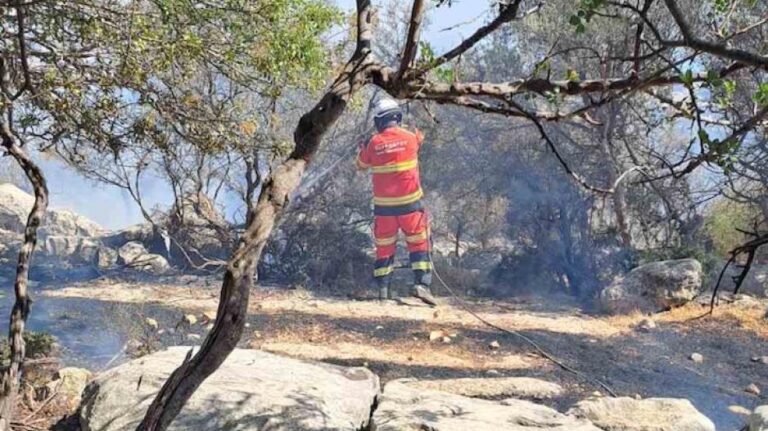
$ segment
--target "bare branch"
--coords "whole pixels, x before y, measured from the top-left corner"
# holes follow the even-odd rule
[[[421,71],[424,72],[436,68],[458,57],[476,45],[480,41],[487,36],[492,33],[504,24],[513,21],[517,15],[522,0],[514,0],[511,4],[504,7],[496,18],[486,25],[480,28],[473,34],[456,47],[437,58],[428,65],[428,69]]]
[[[424,12],[426,7],[424,0],[414,0],[410,21],[408,34],[404,48],[400,65],[397,75],[398,79],[402,77],[406,71],[410,68],[417,54],[421,28],[424,16]]]
[[[675,0],[664,0],[666,5],[678,26],[683,37],[683,41],[663,41],[664,45],[670,47],[687,47],[728,59],[768,70],[768,56],[761,55],[744,50],[728,48],[725,44],[719,44],[697,38],[694,34],[686,20],[682,11]]]

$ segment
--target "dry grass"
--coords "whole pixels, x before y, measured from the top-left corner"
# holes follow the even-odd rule
[[[709,321],[715,321],[722,324],[736,326],[763,338],[768,338],[768,320],[765,319],[766,307],[765,302],[755,302],[722,304],[716,307],[711,315],[709,306],[693,303],[661,313],[655,314],[652,318],[658,323],[680,324],[682,330],[693,328],[699,323]],[[648,317],[637,311],[627,315],[607,316],[603,320],[617,329],[629,330]]]

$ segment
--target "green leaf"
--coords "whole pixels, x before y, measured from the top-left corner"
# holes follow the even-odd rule
[[[694,79],[692,70],[688,69],[680,76],[681,81],[687,86],[692,86]]]

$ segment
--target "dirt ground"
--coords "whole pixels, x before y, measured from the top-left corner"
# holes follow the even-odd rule
[[[768,391],[768,364],[751,361],[755,357],[768,356],[768,322],[764,317],[768,301],[746,300],[720,305],[711,316],[700,317],[709,309],[698,303],[652,316],[658,327],[647,332],[635,328],[646,317],[638,313],[624,316],[588,315],[566,298],[517,298],[513,300],[472,302],[470,307],[487,320],[528,337],[564,363],[585,374],[587,379],[565,370],[540,355],[523,339],[489,328],[445,297],[437,308],[386,302],[317,297],[307,292],[264,288],[253,290],[247,334],[241,345],[278,353],[339,364],[369,367],[385,381],[405,377],[428,379],[452,377],[509,376],[538,377],[564,385],[567,394],[547,403],[565,411],[572,403],[597,391],[607,392],[590,379],[599,379],[620,395],[648,397],[674,397],[690,399],[696,407],[715,422],[720,430],[736,430],[745,424],[745,418],[732,411],[732,405],[751,409],[766,402]],[[188,312],[199,316],[216,311],[218,284],[213,280],[188,277],[161,283],[124,282],[107,280],[46,291],[46,296],[96,299],[108,302],[154,304],[169,315],[157,317],[169,326]],[[756,384],[764,393],[759,396],[744,391],[749,384]],[[694,363],[689,356],[696,351],[704,356],[703,363]]]

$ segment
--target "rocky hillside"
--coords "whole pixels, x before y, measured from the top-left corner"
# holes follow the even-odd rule
[[[147,251],[146,243],[150,243],[153,236],[151,227],[142,225],[117,232],[109,232],[96,223],[70,211],[53,207],[46,213],[43,224],[39,231],[38,247],[33,262],[31,279],[41,281],[64,279],[79,279],[90,278],[113,269],[126,268],[160,274],[167,272],[170,268],[164,256]],[[34,197],[10,184],[0,184],[0,267],[12,269],[15,265],[27,216],[34,203]]]

